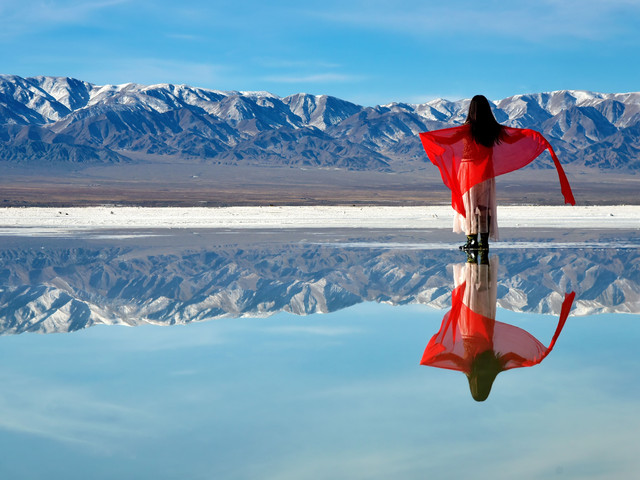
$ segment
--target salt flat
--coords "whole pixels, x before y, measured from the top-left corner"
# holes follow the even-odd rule
[[[41,231],[67,231],[80,230],[165,228],[172,229],[288,229],[357,228],[392,229],[450,229],[452,224],[452,209],[448,206],[412,206],[408,207],[386,206],[337,206],[211,207],[122,207],[103,206],[97,207],[51,208],[46,207],[0,208],[0,235],[26,235],[31,228]],[[640,205],[604,206],[519,206],[499,206],[498,213],[500,228],[592,229],[640,229]]]

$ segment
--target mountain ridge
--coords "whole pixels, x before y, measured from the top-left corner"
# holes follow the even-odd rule
[[[459,124],[464,121],[469,100],[438,99],[419,104],[397,102],[368,107],[330,96],[301,93],[282,97],[266,92],[225,91],[170,84],[141,85],[137,84],[99,85],[67,77],[0,75],[0,161],[34,165],[44,162],[66,164],[114,164],[137,161],[140,156],[176,156],[214,165],[303,166],[391,172],[424,169],[427,160],[416,133]],[[564,163],[583,168],[638,170],[640,166],[640,92],[610,94],[580,90],[562,90],[554,92],[515,95],[494,102],[495,117],[505,125],[540,130],[555,148]],[[535,167],[550,167],[550,161],[542,159]]]

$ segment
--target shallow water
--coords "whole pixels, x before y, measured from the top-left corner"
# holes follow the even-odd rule
[[[630,478],[640,469],[636,439],[640,421],[637,343],[640,326],[640,251],[637,237],[592,239],[592,243],[524,240],[494,246],[490,261],[497,267],[495,320],[523,328],[547,347],[557,327],[564,293],[576,292],[571,313],[552,351],[537,365],[500,372],[485,402],[474,402],[465,373],[419,365],[426,347],[452,306],[454,264],[464,264],[464,254],[422,232],[362,233],[294,232],[287,234],[220,232],[209,234],[176,234],[130,239],[87,238],[83,239],[14,238],[3,241],[0,298],[0,376],[3,385],[0,395],[0,472],[3,478],[143,478],[308,479],[331,478],[459,478],[465,475],[499,478]]]

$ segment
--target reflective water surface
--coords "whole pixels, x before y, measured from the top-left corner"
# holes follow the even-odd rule
[[[638,470],[637,433],[640,426],[640,394],[638,344],[640,329],[640,254],[638,237],[598,238],[580,243],[555,238],[497,244],[489,257],[467,260],[451,243],[432,241],[429,233],[366,234],[327,232],[177,233],[129,238],[99,235],[76,238],[4,238],[0,248],[0,380],[0,473],[3,478],[137,478],[311,479],[338,478],[459,478],[466,475],[499,478],[632,478]]]

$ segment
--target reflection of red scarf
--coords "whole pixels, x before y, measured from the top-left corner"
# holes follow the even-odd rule
[[[565,295],[557,328],[547,348],[528,332],[518,327],[483,316],[471,310],[463,302],[466,281],[454,290],[452,296],[452,308],[444,317],[439,332],[432,337],[425,350],[420,364],[430,366],[461,371],[469,373],[473,357],[483,352],[481,351],[470,351],[469,346],[480,346],[483,351],[489,348],[499,355],[503,365],[502,370],[532,366],[541,362],[552,350],[565,324],[575,297],[574,291]],[[460,325],[462,316],[466,319],[467,332],[461,332]],[[463,337],[467,339],[467,349]]]
[[[501,142],[490,148],[476,144],[470,134],[470,125],[464,125],[435,131],[419,133],[422,143],[431,162],[439,168],[444,184],[452,191],[452,208],[465,217],[465,210],[462,197],[472,186],[494,177],[517,170],[529,164],[543,152],[548,149],[558,173],[562,193],[567,204],[576,205],[568,180],[556,155],[548,141],[539,133],[533,130],[504,127]],[[469,168],[459,169],[464,158]]]

